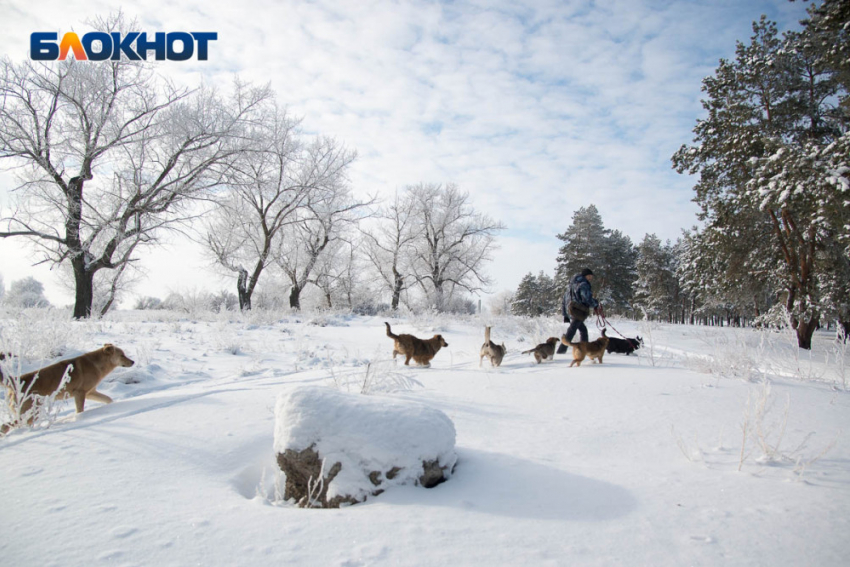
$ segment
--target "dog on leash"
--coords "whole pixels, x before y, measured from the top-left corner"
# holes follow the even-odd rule
[[[558,338],[554,337],[550,337],[544,343],[538,344],[535,348],[524,351],[520,354],[534,353],[533,354],[538,364],[546,360],[552,360],[554,357],[556,346],[558,342]]]
[[[629,355],[634,351],[639,349],[642,343],[642,338],[639,336],[633,339],[628,338],[624,339],[621,339],[610,337],[608,345],[606,349],[607,353],[617,353]]]
[[[492,342],[490,336],[491,327],[485,327],[485,341],[481,348],[480,353],[479,367],[481,367],[483,362],[483,357],[488,357],[493,367],[498,367],[501,363],[507,351],[507,350],[504,344],[499,345]]]
[[[3,379],[7,392],[7,401],[11,409],[20,406],[20,415],[24,414],[32,408],[33,402],[32,395],[47,396],[57,393],[57,398],[74,398],[77,413],[83,412],[86,399],[107,404],[113,401],[110,397],[96,390],[101,381],[118,366],[129,367],[134,366],[134,361],[128,358],[121,349],[111,344],[107,344],[101,348],[76,357],[58,362],[36,371],[23,374],[18,379],[21,387],[17,390],[4,375]],[[15,399],[19,391],[26,397],[22,400]],[[63,379],[67,373],[69,378],[63,383]],[[31,415],[28,423],[32,422]]]
[[[603,327],[601,337],[593,341],[587,342],[580,342],[576,343],[568,341],[565,335],[561,337],[561,343],[572,347],[572,351],[574,360],[571,362],[570,367],[574,365],[579,366],[584,359],[588,356],[591,360],[595,359],[601,365],[609,340]]]
[[[425,367],[430,367],[430,362],[442,347],[448,347],[449,345],[440,334],[435,335],[430,339],[424,340],[408,334],[394,335],[389,324],[385,322],[387,335],[394,340],[393,359],[399,354],[405,355],[405,365],[409,365],[409,362],[412,358],[416,363]]]

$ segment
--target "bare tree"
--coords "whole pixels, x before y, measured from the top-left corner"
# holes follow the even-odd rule
[[[271,256],[284,227],[300,220],[296,213],[299,208],[318,198],[315,194],[323,191],[341,176],[357,154],[345,149],[332,140],[319,140],[307,146],[299,140],[298,123],[272,102],[267,107],[262,117],[246,136],[254,141],[254,148],[242,154],[226,178],[229,191],[218,203],[207,231],[207,245],[218,263],[238,275],[237,286],[240,309],[251,309],[251,298],[262,273],[271,261]]]
[[[312,282],[321,290],[328,308],[333,308],[336,300],[344,299],[351,307],[351,296],[356,267],[355,249],[350,238],[343,235],[337,239],[330,242],[320,257],[315,267]]]
[[[503,224],[475,211],[469,202],[469,193],[461,192],[455,184],[421,184],[407,188],[415,205],[416,223],[421,226],[422,234],[417,240],[414,255],[414,265],[417,281],[437,309],[444,310],[450,305],[453,294],[458,289],[473,292],[484,290],[491,282],[482,269],[491,258],[496,232],[505,228]]]
[[[306,285],[315,282],[316,270],[323,255],[330,246],[344,238],[349,228],[363,217],[363,211],[374,201],[363,202],[353,199],[344,176],[345,170],[340,170],[338,177],[311,194],[304,206],[298,212],[298,221],[287,228],[276,251],[276,262],[291,284],[290,297],[290,308],[300,309],[300,296]],[[313,151],[324,153],[337,144],[331,140],[318,140]]]
[[[419,218],[415,213],[415,202],[409,190],[402,195],[396,192],[392,201],[378,212],[376,225],[372,228],[363,231],[364,237],[364,253],[379,275],[384,288],[392,293],[391,308],[397,311],[402,293],[415,282],[413,263],[415,242],[422,236],[423,226],[417,222]]]
[[[242,150],[234,135],[258,102],[268,97],[268,89],[249,89],[239,84],[230,105],[209,87],[191,91],[178,88],[156,75],[145,61],[77,62],[71,59],[51,64],[28,62],[17,65],[7,58],[0,61],[0,158],[7,158],[17,167],[22,183],[16,190],[22,204],[1,220],[0,237],[28,237],[43,253],[41,261],[56,264],[71,263],[75,282],[75,319],[91,316],[94,276],[99,270],[116,270],[131,262],[139,246],[155,243],[159,232],[184,220],[189,215],[187,203],[217,184],[229,161]],[[109,30],[125,27],[120,15],[100,27]]]

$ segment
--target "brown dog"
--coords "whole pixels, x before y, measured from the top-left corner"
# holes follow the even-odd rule
[[[439,333],[427,341],[408,334],[396,335],[391,332],[390,324],[385,322],[388,337],[394,339],[393,359],[400,353],[406,357],[404,365],[408,365],[411,358],[418,364],[426,367],[430,367],[430,362],[442,347],[448,347],[448,344]]]
[[[556,346],[558,342],[558,338],[554,337],[549,337],[545,343],[538,344],[535,348],[522,352],[521,354],[533,353],[538,364],[545,360],[552,360],[554,357]]]
[[[135,363],[127,357],[121,349],[111,344],[107,344],[101,348],[74,358],[61,361],[34,372],[29,372],[19,377],[22,394],[48,396],[58,391],[57,398],[74,398],[77,413],[83,412],[86,399],[108,404],[113,399],[95,390],[100,382],[118,366],[132,367]],[[11,407],[15,406],[17,391],[6,380],[7,400]],[[24,414],[32,407],[33,401],[28,395],[20,404],[20,414]],[[62,380],[70,365],[69,380],[62,386]]]
[[[491,327],[485,327],[485,341],[480,350],[479,368],[481,367],[483,362],[483,357],[488,357],[492,365],[490,366],[499,367],[507,351],[507,350],[503,342],[501,345],[494,343],[490,340],[490,333]]]
[[[572,347],[574,360],[571,362],[570,367],[574,365],[579,366],[584,359],[588,356],[591,360],[596,359],[600,365],[609,342],[605,329],[602,329],[602,336],[594,341],[573,343],[566,340],[566,336],[562,336],[561,343]]]

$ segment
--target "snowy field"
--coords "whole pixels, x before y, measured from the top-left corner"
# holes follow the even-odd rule
[[[613,321],[618,330],[646,341],[638,356],[606,355],[604,364],[569,368],[570,353],[538,366],[522,351],[564,330],[556,320],[429,316],[389,319],[395,331],[426,337],[441,332],[449,343],[426,369],[393,364],[382,318],[327,314],[211,314],[190,316],[169,312],[117,312],[98,322],[70,322],[54,311],[26,311],[0,319],[0,349],[24,355],[26,370],[114,342],[137,364],[115,370],[99,388],[116,402],[107,406],[88,401],[86,412],[75,417],[72,402],[65,402],[51,427],[15,431],[0,441],[0,564],[9,566],[190,565],[364,566],[369,565],[789,565],[846,566],[850,557],[850,368],[850,355],[825,332],[816,335],[814,353],[798,351],[787,334]],[[278,395],[303,384],[409,400],[442,410],[455,422],[458,463],[451,480],[434,488],[398,486],[362,504],[337,510],[301,509],[280,500],[273,447],[275,402]],[[493,324],[493,340],[507,343],[508,355],[499,369],[477,366],[484,324]]]

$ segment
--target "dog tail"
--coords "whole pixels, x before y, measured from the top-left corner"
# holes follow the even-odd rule
[[[526,354],[534,352],[535,349],[532,349],[524,351],[520,354]]]
[[[578,343],[574,343],[567,340],[566,339],[566,335],[562,335],[560,341],[562,345],[565,345],[573,347],[578,347],[579,345]]]
[[[394,339],[398,338],[398,336],[392,333],[391,330],[389,323],[385,322],[386,327],[387,331],[387,336]]]
[[[485,345],[490,345],[491,340],[490,339],[490,334],[491,328],[492,327],[489,326],[485,327]]]

